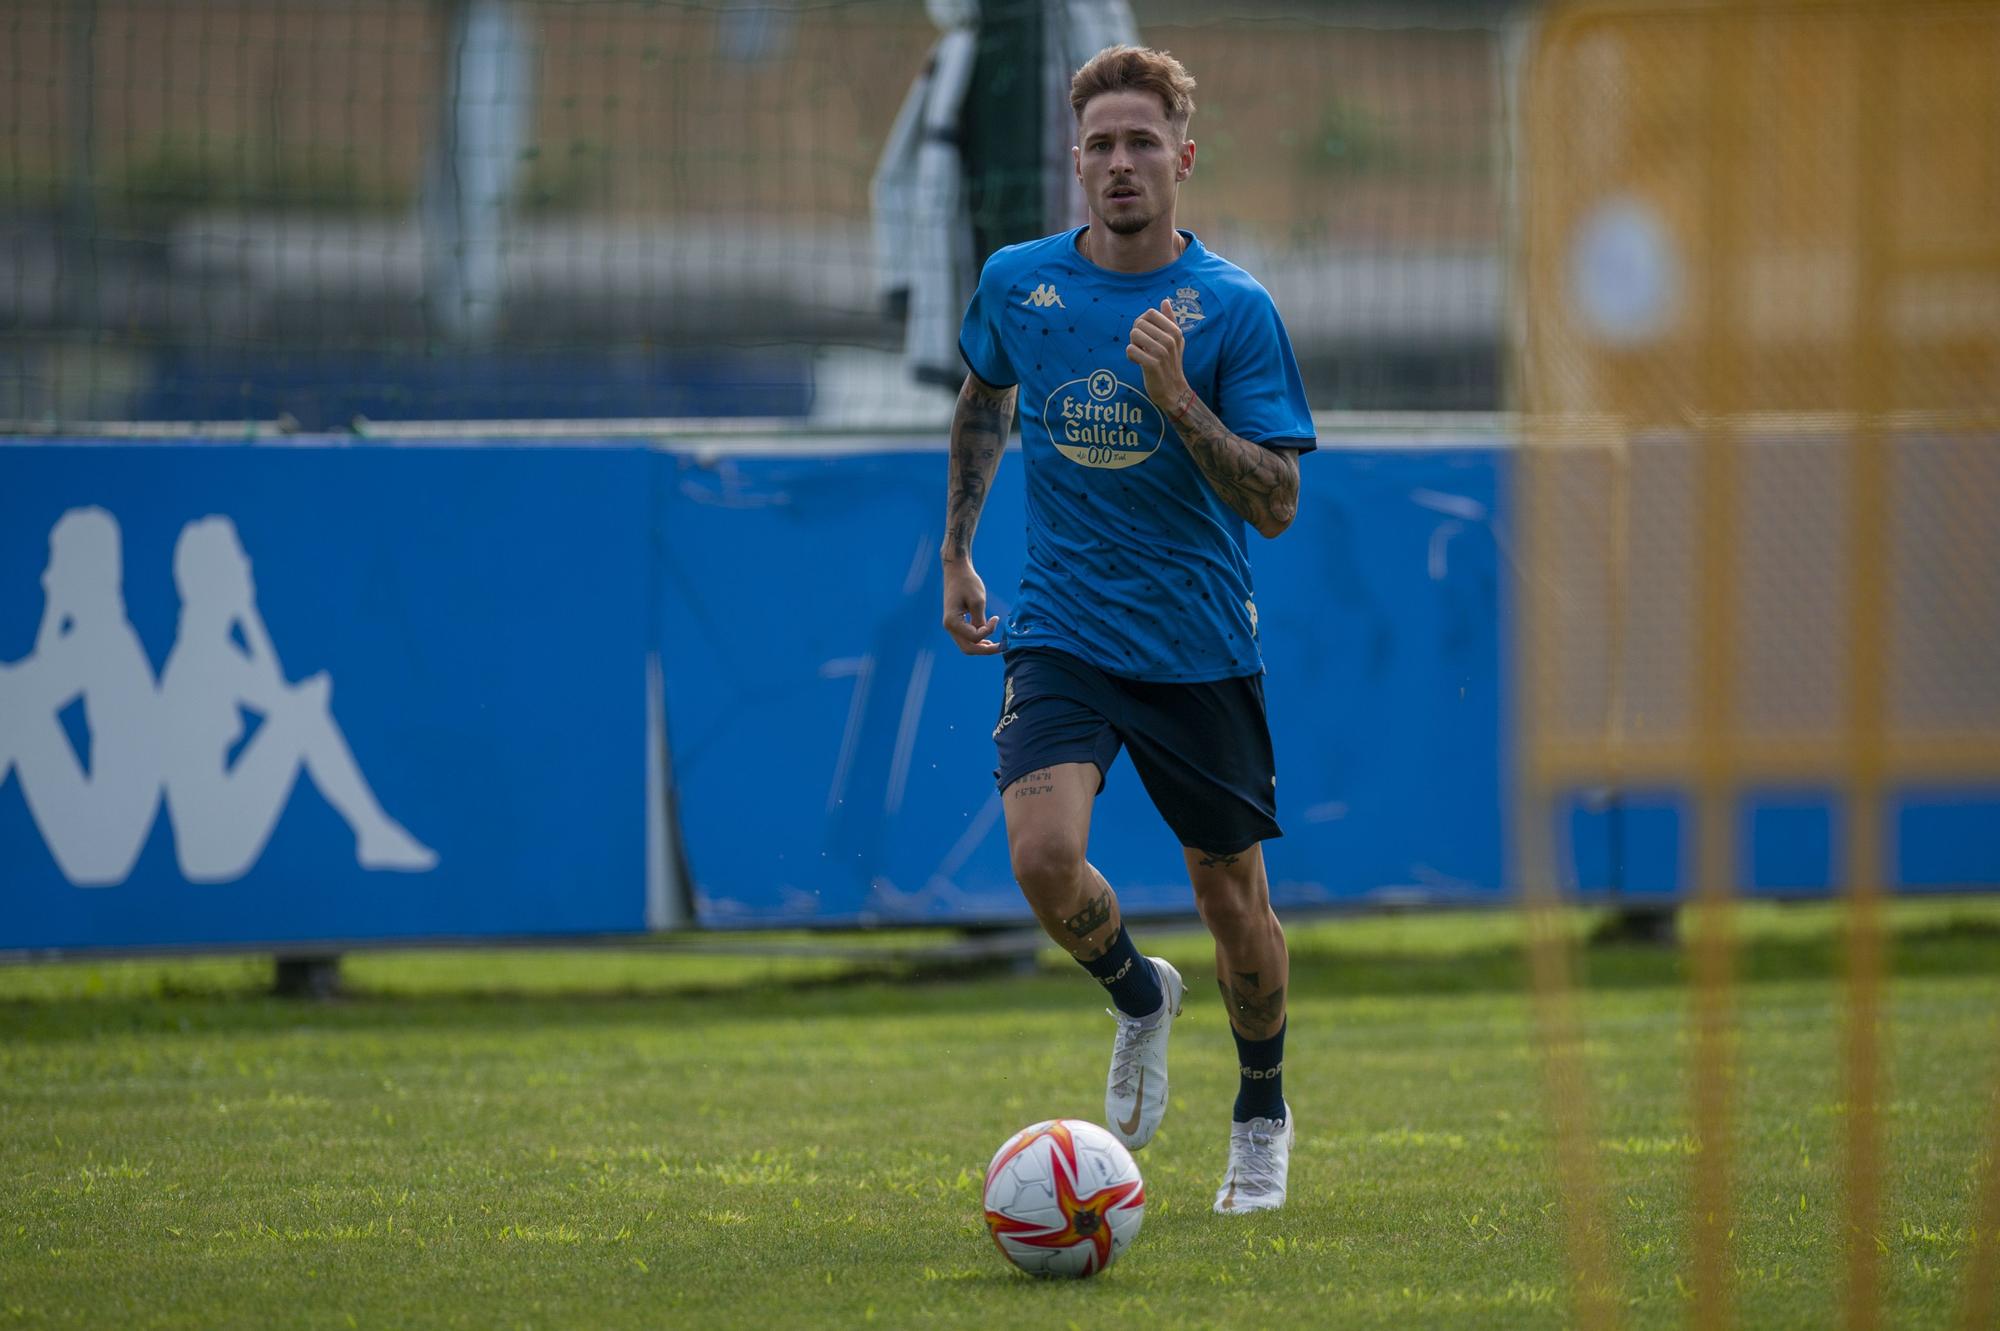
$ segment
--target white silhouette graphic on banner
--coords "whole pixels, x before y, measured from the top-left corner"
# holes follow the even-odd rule
[[[212,516],[186,525],[176,545],[173,574],[183,604],[176,639],[161,675],[159,694],[165,719],[163,783],[181,871],[192,882],[221,882],[242,876],[258,859],[303,766],[327,801],[345,818],[357,837],[357,860],[363,868],[423,871],[436,866],[437,856],[386,815],[362,776],[330,710],[332,680],[323,672],[287,685],[256,604],[250,564],[229,518]],[[264,720],[231,767],[227,755],[243,735],[242,709],[261,714]]]
[[[301,768],[356,834],[358,863],[365,868],[427,872],[439,858],[385,813],[366,783],[330,711],[332,680],[323,672],[288,684],[256,604],[251,568],[231,520],[215,515],[186,525],[175,547],[173,572],[182,603],[177,635],[157,686],[123,606],[119,529],[109,512],[93,507],[67,512],[52,531],[43,628],[32,655],[0,670],[0,781],[11,766],[34,818],[65,876],[80,887],[123,882],[145,841],[163,790],[181,872],[190,882],[227,882],[241,877],[256,863],[286,806]],[[91,731],[91,762],[86,776],[60,724],[60,711],[81,695]],[[262,719],[232,764],[231,751],[243,740],[245,711]]]
[[[43,575],[44,611],[32,653],[11,666],[0,664],[0,783],[12,772],[31,813],[62,873],[77,886],[104,886],[126,879],[150,832],[160,797],[158,702],[150,663],[124,611],[120,530],[114,518],[101,507],[65,512],[50,532],[48,562]],[[61,714],[80,699],[89,733],[89,763],[85,769],[60,720]]]

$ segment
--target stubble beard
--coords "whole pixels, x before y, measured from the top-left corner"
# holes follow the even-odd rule
[[[1103,218],[1106,229],[1117,235],[1133,235],[1143,231],[1157,220],[1157,214],[1145,214],[1127,213],[1115,219]]]

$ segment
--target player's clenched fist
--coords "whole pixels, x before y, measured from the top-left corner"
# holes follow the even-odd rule
[[[1159,307],[1146,310],[1133,324],[1126,353],[1128,359],[1141,366],[1147,396],[1163,411],[1172,412],[1188,390],[1183,368],[1184,337],[1173,316],[1171,301],[1163,299]]]

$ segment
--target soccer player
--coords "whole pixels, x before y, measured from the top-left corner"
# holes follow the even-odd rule
[[[1115,889],[1085,855],[1093,801],[1122,745],[1183,851],[1200,915],[1215,940],[1216,966],[1241,1064],[1227,1166],[1214,1209],[1233,1214],[1282,1206],[1294,1125],[1281,1089],[1288,951],[1269,899],[1260,841],[1280,835],[1245,523],[1274,539],[1296,514],[1300,455],[1316,442],[1293,352],[1269,294],[1253,279],[1174,224],[1178,190],[1194,170],[1192,77],[1170,54],[1117,45],[1095,55],[1072,79],[1075,173],[1089,205],[1087,226],[999,251],[987,263],[962,325],[961,352],[969,368],[951,428],[946,534],[942,548],[945,628],[967,655],[1004,654],[1003,700],[994,734],[1014,874],[1043,928],[1109,990],[1117,1025],[1106,1095],[1106,1125],[1135,1151],[1153,1138],[1168,1102],[1167,1043],[1185,985],[1170,963],[1141,955],[1122,921]],[[986,614],[986,590],[972,562],[973,537],[1018,399],[1026,470],[1027,564],[1008,624]]]

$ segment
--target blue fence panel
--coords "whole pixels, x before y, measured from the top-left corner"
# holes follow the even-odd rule
[[[1902,886],[1933,891],[2000,886],[2000,789],[1989,786],[1977,788],[1913,788],[1897,792],[1893,814],[1898,880]]]
[[[82,948],[635,930],[645,926],[645,682],[651,573],[649,457],[639,449],[14,443],[0,447],[0,949]]]
[[[1594,791],[1573,796],[1559,825],[1567,889],[1594,901],[1670,902],[1691,896],[1697,855],[1694,807],[1686,792],[1632,788],[1622,792]],[[1909,892],[1988,890],[2000,883],[2000,790],[1975,788],[1911,787],[1892,791],[1883,809],[1889,835],[1880,872],[1886,887]],[[1826,898],[1845,884],[1844,847],[1846,816],[1843,800],[1831,789],[1753,789],[1738,797],[1734,830],[1738,889],[1750,897],[1776,899]]]
[[[940,628],[941,452],[756,455],[598,446],[11,443],[0,441],[0,951],[627,932],[649,923],[647,660],[659,658],[679,832],[699,922],[710,926],[1022,922],[991,774],[1002,665],[959,655]],[[1493,440],[1456,446],[1327,449],[1307,460],[1300,520],[1279,542],[1253,541],[1284,836],[1265,848],[1279,905],[1496,902],[1506,893],[1506,450]],[[1682,896],[1693,859],[1685,796],[1673,790],[1580,791],[1556,827],[1571,889],[1596,901]],[[1913,789],[1896,794],[1890,880],[1912,891],[2000,884],[2000,791]],[[1774,897],[1822,895],[1838,880],[1842,811],[1829,791],[1749,793],[1738,815],[1745,889]],[[1185,914],[1192,906],[1179,849],[1123,760],[1094,811],[1092,851],[1132,915]],[[994,612],[1007,612],[1023,560],[1019,455],[1002,464],[982,528],[978,555]]]
[[[1496,526],[1504,521],[1499,449],[1489,446],[1369,449],[1325,449],[1304,459],[1300,511],[1294,526],[1275,542],[1252,541],[1270,717],[1279,770],[1280,819],[1288,835],[1264,847],[1275,899],[1298,904],[1492,901],[1503,891],[1500,706],[1504,687]]]
[[[663,658],[681,832],[704,924],[1002,921],[1028,918],[1008,865],[990,732],[1000,710],[1000,662],[960,656],[940,628],[944,455],[884,452],[841,457],[669,457],[661,523]],[[1377,454],[1329,450],[1308,460],[1304,510],[1284,539],[1254,549],[1285,838],[1266,847],[1279,903],[1491,899],[1500,892],[1497,571],[1492,526],[1497,486],[1492,450],[1467,449]],[[1193,906],[1179,849],[1122,758],[1094,810],[1091,852],[1132,914],[1185,913]],[[1007,613],[1024,553],[1017,454],[1000,467],[976,550],[992,613]]]
[[[1000,702],[999,661],[961,657],[942,634],[939,560],[944,456],[934,453],[868,453],[838,458],[663,458],[661,654],[681,837],[698,919],[705,924],[850,923],[896,919],[966,922],[1017,918],[1023,906],[1008,869],[989,736]],[[1020,502],[1018,457],[1001,468],[978,554],[994,611],[1004,614],[1022,559],[1021,532],[998,516]]]
[[[1000,683],[998,661],[960,657],[941,631],[938,563],[945,458],[937,451],[836,456],[667,458],[662,523],[667,706],[697,918],[708,925],[1019,921],[1029,918],[1008,871],[1002,813],[990,782]],[[1306,460],[1300,519],[1278,542],[1252,541],[1284,836],[1264,846],[1280,906],[1497,902],[1509,893],[1505,795],[1509,764],[1506,570],[1502,561],[1510,454],[1497,439],[1451,445],[1328,449]],[[1639,788],[1579,792],[1556,817],[1566,890],[1591,901],[1660,902],[1684,897],[1695,857],[1685,792]],[[2000,884],[2000,803],[1991,791],[1913,790],[1897,794],[1891,884],[1911,891]],[[1753,896],[1825,896],[1837,880],[1839,813],[1825,791],[1748,791],[1738,809],[1741,884]],[[1093,813],[1091,853],[1133,915],[1188,912],[1192,905],[1178,848],[1121,759]],[[977,558],[994,613],[1006,613],[1022,560],[1020,461],[1014,454],[1001,467],[982,522]]]

